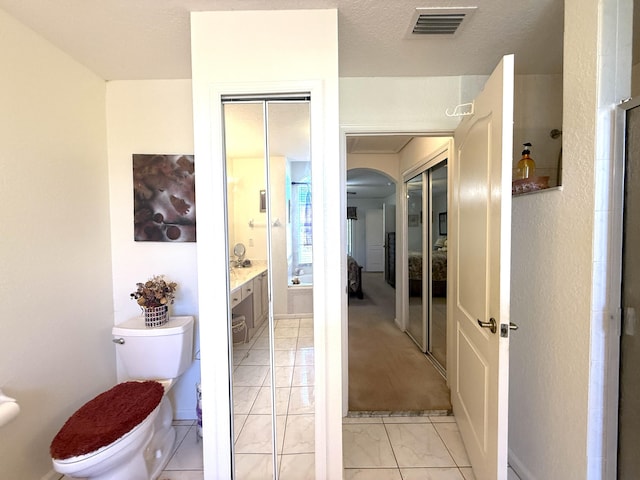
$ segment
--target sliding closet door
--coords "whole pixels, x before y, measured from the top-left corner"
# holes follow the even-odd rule
[[[271,386],[272,365],[271,356],[272,331],[268,321],[260,321],[253,303],[257,282],[254,273],[263,274],[258,272],[260,264],[268,269],[268,232],[266,228],[266,214],[262,208],[262,197],[259,192],[266,192],[267,178],[266,158],[267,130],[264,102],[251,102],[225,103],[223,107],[225,134],[227,188],[227,224],[229,235],[229,252],[231,263],[229,292],[232,310],[229,314],[229,347],[232,359],[231,390],[233,405],[232,431],[234,436],[233,478],[239,480],[253,478],[268,480],[274,478],[276,461],[274,436],[275,426],[273,411],[274,404]]]
[[[447,233],[448,228],[447,207],[448,202],[447,183],[447,160],[428,170],[428,189],[430,213],[429,253],[429,287],[428,342],[427,352],[444,371],[446,367],[446,345],[447,277]]]
[[[423,194],[424,180],[425,173],[421,173],[405,182],[406,196],[406,235],[408,262],[408,321],[407,332],[423,352],[426,348],[426,330],[425,285],[423,281],[424,271],[423,265],[425,240],[424,236],[423,213],[425,209],[425,198]]]
[[[446,156],[441,155],[417,169],[420,173],[408,173],[405,178],[406,216],[407,288],[406,300],[408,320],[406,324],[408,334],[422,351],[429,355],[439,369],[444,372],[446,367],[447,247],[448,220],[447,216],[448,194],[448,172]]]
[[[311,317],[312,311],[296,310],[299,303],[312,303],[312,247],[310,129],[310,109],[308,95],[297,98],[226,98],[223,104],[227,187],[227,221],[230,273],[229,351],[232,358],[231,391],[233,402],[233,480],[269,480],[278,478],[281,459],[285,454],[288,462],[298,462],[297,453],[306,461],[313,452],[313,368],[303,361],[298,349],[303,343],[307,352],[313,349],[313,337],[300,339],[300,316]],[[297,360],[308,367],[299,371],[311,378],[293,378]],[[301,420],[305,422],[303,435],[299,435]],[[304,293],[310,300],[299,300]],[[299,281],[294,285],[290,279],[294,277]]]

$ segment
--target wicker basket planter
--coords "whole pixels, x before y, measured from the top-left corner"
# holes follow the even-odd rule
[[[163,305],[156,307],[141,307],[143,308],[145,324],[146,327],[158,327],[166,324],[169,319],[168,309],[168,305]]]

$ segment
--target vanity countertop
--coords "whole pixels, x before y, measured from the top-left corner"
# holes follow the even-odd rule
[[[233,267],[230,271],[230,288],[232,292],[267,270],[266,262],[254,262],[250,267]]]

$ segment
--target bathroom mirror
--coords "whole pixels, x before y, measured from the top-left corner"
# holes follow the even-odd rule
[[[251,266],[240,268],[230,261],[230,279],[229,346],[231,361],[234,448],[233,463],[234,479],[277,479],[280,473],[293,465],[306,465],[312,472],[314,467],[314,433],[312,283],[313,267],[311,238],[312,228],[311,207],[312,203],[311,180],[309,102],[305,96],[282,98],[224,98],[223,103],[227,189],[227,219],[228,245],[234,245],[233,255],[238,256],[238,245],[246,245],[244,255],[251,259]],[[264,203],[255,201],[255,191],[264,191]],[[306,283],[293,285],[291,279],[296,275]]]
[[[242,262],[243,261],[245,257],[246,249],[245,245],[241,243],[237,243],[234,247],[233,253],[237,258],[237,260],[238,264]]]

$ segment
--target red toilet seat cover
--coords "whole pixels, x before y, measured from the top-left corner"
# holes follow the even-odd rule
[[[50,454],[53,459],[64,459],[87,454],[112,443],[130,431],[144,420],[158,405],[162,399],[164,392],[164,387],[157,381],[132,381],[118,384],[109,390],[100,394],[76,411],[66,422],[54,438],[50,447]]]

